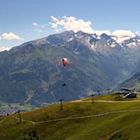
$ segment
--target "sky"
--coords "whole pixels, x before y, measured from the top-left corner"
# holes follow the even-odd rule
[[[28,41],[48,36],[48,35],[60,32],[66,30],[73,30],[75,31],[82,30],[86,32],[92,33],[96,31],[101,32],[101,31],[106,32],[111,32],[111,34],[115,34],[117,31],[117,34],[121,35],[125,33],[133,35],[132,34],[140,31],[140,0],[0,0],[0,50],[8,49],[12,47],[16,46]]]

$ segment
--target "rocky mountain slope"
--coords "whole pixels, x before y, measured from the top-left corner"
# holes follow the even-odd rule
[[[140,43],[139,36],[134,37],[119,43],[115,40],[113,36],[105,34],[98,36],[95,34],[88,34],[81,31],[75,33],[72,31],[67,31],[58,34],[54,34],[44,38],[28,42],[21,45],[13,48],[9,51],[0,52],[0,101],[10,103],[31,104],[36,106],[41,104],[54,102],[60,99],[68,100],[78,98],[85,96],[94,91],[102,91],[108,88],[113,88],[133,74],[138,66],[138,64],[140,57],[139,53],[140,51]],[[69,63],[66,68],[61,65],[61,59],[64,57],[68,58]],[[65,82],[67,86],[62,86]]]

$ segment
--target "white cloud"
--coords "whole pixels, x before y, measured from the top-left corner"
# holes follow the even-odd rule
[[[114,40],[115,38],[118,42],[122,42],[122,41],[130,38],[135,36],[136,34],[128,30],[117,30],[113,32],[112,32],[108,30],[93,30],[92,25],[93,24],[89,21],[86,21],[82,19],[78,19],[72,16],[68,17],[65,16],[60,19],[57,18],[53,16],[51,16],[51,20],[52,20],[50,23],[51,27],[57,32],[59,32],[67,30],[73,30],[74,32],[81,31],[88,33],[94,34],[92,33],[94,33],[98,35],[99,36],[104,33],[106,33],[106,34],[114,36]]]
[[[136,34],[137,34],[139,33],[135,33],[129,30],[116,30],[113,32],[112,32],[108,30],[98,30],[100,31],[95,31],[93,32],[99,36],[104,33],[108,35],[111,35],[113,39],[114,39],[119,43],[121,43],[125,40],[132,38],[136,36]]]
[[[50,24],[53,29],[57,32],[58,32],[66,30],[73,30],[74,32],[81,31],[88,33],[93,33],[94,31],[92,28],[92,23],[89,21],[85,21],[81,19],[75,19],[77,18],[70,16],[71,17],[67,17],[65,16],[60,19],[57,18],[53,16],[51,16],[52,21],[51,22]]]
[[[23,40],[23,38],[22,38],[16,34],[12,32],[8,32],[10,33],[4,33],[0,35],[0,39],[5,40]]]
[[[135,35],[136,34],[129,30],[117,30],[115,31],[111,34],[119,37],[134,37]]]
[[[0,52],[6,50],[10,50],[11,48],[12,47],[0,46]]]
[[[82,19],[78,19],[72,16],[68,17],[65,16],[59,19],[53,16],[51,16],[51,20],[50,24],[52,28],[53,29],[57,32],[61,32],[67,30],[73,30],[74,32],[81,31],[88,33],[94,34],[94,33],[98,36],[99,36],[104,33],[105,33],[112,36],[118,43],[122,43],[125,40],[135,37],[135,36],[140,34],[139,32],[133,32],[129,30],[116,30],[112,32],[113,31],[105,30],[93,30],[92,25],[93,24],[89,21],[86,21]]]
[[[35,22],[34,22],[31,24],[35,27],[34,28],[36,31],[41,33],[42,32],[43,32],[47,25],[45,24],[39,24]]]
[[[124,41],[125,40],[132,38],[136,36],[136,33],[133,32],[129,30],[117,30],[112,33],[112,34],[114,37],[114,39],[118,40],[116,41],[120,43]]]

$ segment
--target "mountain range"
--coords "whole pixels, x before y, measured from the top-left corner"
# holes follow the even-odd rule
[[[117,41],[117,37],[110,35],[104,33],[100,35],[94,34],[89,34],[81,31],[77,32],[70,31],[66,31],[61,33],[49,35],[47,37],[25,43],[19,46],[14,47],[8,51],[4,51],[0,52],[0,102],[12,103],[29,104],[36,106],[39,106],[45,104],[55,102],[61,100],[59,99],[70,100],[80,98],[86,96],[95,92],[102,92],[108,89],[120,88],[124,86],[128,87],[131,86],[140,86],[137,82],[140,77],[140,69],[139,71],[140,63],[140,38],[139,34],[134,37],[129,38],[120,42]],[[69,64],[65,67],[62,65],[61,60],[64,57],[68,58]]]

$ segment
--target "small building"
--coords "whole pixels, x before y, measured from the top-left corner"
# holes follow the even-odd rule
[[[123,96],[123,98],[137,98],[137,92],[136,94],[135,89],[132,89],[125,88],[121,89],[121,92],[120,92]]]

